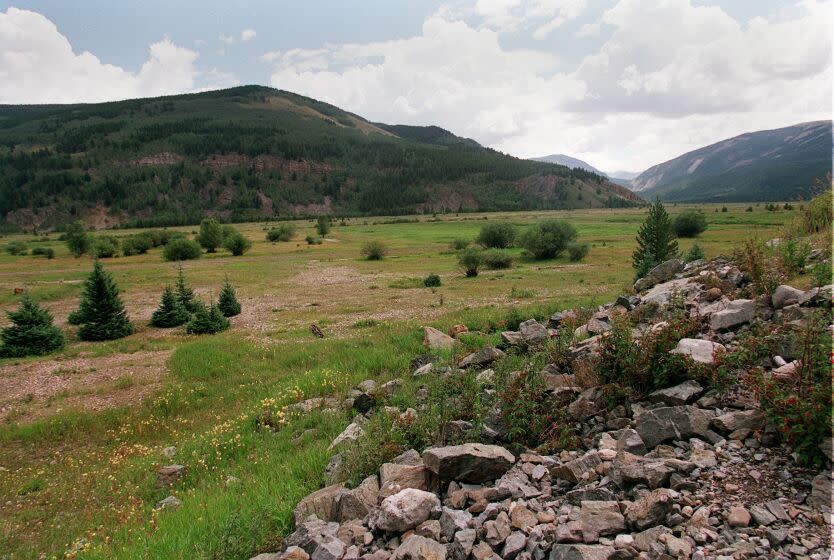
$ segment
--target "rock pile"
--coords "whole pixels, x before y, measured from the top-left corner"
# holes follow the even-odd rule
[[[542,373],[551,392],[570,396],[569,414],[581,427],[582,449],[549,455],[519,450],[514,454],[503,446],[500,431],[484,425],[494,444],[472,443],[406,451],[352,489],[339,482],[305,497],[294,510],[295,531],[286,538],[280,552],[258,556],[259,560],[311,559],[315,560],[486,559],[524,560],[681,559],[804,558],[824,560],[830,553],[831,468],[819,472],[800,466],[751,396],[740,390],[721,394],[692,380],[650,393],[645,400],[608,410],[598,404],[602,397],[599,387],[582,388],[574,374],[549,364]],[[737,347],[739,331],[758,319],[800,329],[814,306],[831,307],[831,286],[804,291],[780,285],[770,297],[753,299],[733,298],[745,278],[731,262],[715,260],[687,264],[677,261],[661,264],[635,287],[644,292],[601,307],[578,330],[589,336],[569,349],[576,359],[593,355],[617,314],[628,313],[636,320],[635,334],[654,328],[664,306],[676,302],[705,327],[697,337],[680,340],[673,352],[710,365],[717,354]],[[561,311],[545,325],[532,320],[522,323],[518,331],[503,333],[504,347],[535,347],[578,315]],[[479,369],[478,379],[491,379],[492,370],[485,369],[505,355],[500,348],[485,348],[462,359],[458,367]],[[786,340],[778,353],[760,367],[774,376],[795,364],[800,352]],[[421,356],[412,364],[416,375],[455,375],[455,370],[434,368],[431,356]],[[426,331],[427,346],[448,348],[455,340],[438,331]],[[363,396],[375,394],[370,384],[352,395],[354,409],[371,411]],[[342,440],[362,429],[360,416],[341,436]],[[830,439],[823,451],[831,458]]]

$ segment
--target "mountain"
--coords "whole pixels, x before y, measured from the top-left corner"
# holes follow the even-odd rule
[[[439,128],[375,123],[331,105],[293,93],[260,86],[246,86],[212,92],[94,104],[21,106],[0,106],[0,219],[0,226],[49,229],[79,218],[94,227],[192,224],[207,215],[231,221],[324,214],[358,215],[479,210],[561,209],[631,205],[638,197],[598,175],[584,170],[511,157]]]
[[[660,198],[667,201],[688,202],[777,201],[811,198],[815,191],[815,180],[824,178],[832,170],[832,121],[807,122],[779,129],[753,132],[734,137],[688,153],[648,169],[631,181],[631,188],[645,199]]]
[[[641,173],[635,172],[620,170],[612,172],[606,174],[611,178],[623,180],[626,181],[630,181],[636,177]]]
[[[606,174],[584,161],[564,154],[552,154],[545,156],[531,158],[531,160],[551,163],[565,166],[572,169],[576,168],[583,169],[592,173],[605,177]]]

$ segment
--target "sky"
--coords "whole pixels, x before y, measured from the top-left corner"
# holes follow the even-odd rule
[[[0,0],[0,104],[94,102],[207,90],[246,84],[268,85],[321,99],[374,121],[396,124],[435,125],[520,158],[562,153],[583,159],[603,171],[640,171],[699,147],[746,132],[832,117],[832,0],[321,0],[245,0],[218,2],[211,0],[73,0],[22,0],[11,3]]]

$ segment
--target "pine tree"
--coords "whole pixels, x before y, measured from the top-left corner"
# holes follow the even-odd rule
[[[658,264],[675,257],[678,253],[677,241],[668,214],[658,198],[650,207],[648,216],[639,230],[637,238],[638,247],[633,254],[633,267],[639,271],[647,266],[651,262]]]
[[[217,305],[219,309],[225,317],[230,317],[238,315],[241,313],[241,305],[236,297],[236,293],[234,288],[229,281],[228,277],[226,277],[225,282],[220,292]]]
[[[79,308],[75,315],[80,324],[79,336],[82,340],[95,341],[118,339],[133,333],[133,326],[129,319],[119,296],[119,291],[111,275],[104,270],[100,262],[96,260],[92,271],[85,283],[85,288]]]
[[[213,334],[228,329],[230,325],[229,321],[222,313],[216,305],[212,304],[208,307],[198,302],[199,307],[191,320],[186,327],[187,332],[191,334]]]
[[[27,293],[23,295],[19,310],[7,313],[12,325],[0,330],[0,339],[2,343],[0,347],[0,357],[18,357],[30,355],[43,355],[63,348],[65,340],[62,331],[53,324],[53,317],[47,310],[40,307]]]
[[[166,286],[163,292],[159,306],[153,313],[150,324],[155,327],[166,328],[175,327],[187,323],[190,318],[190,314],[179,302],[176,295],[170,286]]]
[[[196,313],[202,305],[195,298],[194,291],[186,284],[182,266],[180,265],[178,269],[178,274],[175,288],[177,300],[181,306],[191,313]]]

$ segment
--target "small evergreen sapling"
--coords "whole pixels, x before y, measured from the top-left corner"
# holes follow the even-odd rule
[[[189,334],[213,334],[220,332],[229,328],[230,324],[229,320],[225,317],[217,306],[212,304],[208,307],[198,302],[199,307],[192,318],[187,325],[186,329]]]
[[[181,264],[178,268],[178,274],[175,289],[176,296],[178,303],[190,313],[196,313],[202,306],[195,298],[194,291],[186,284],[182,267]]]
[[[111,275],[104,270],[100,262],[96,259],[93,270],[85,283],[85,289],[79,309],[73,316],[80,323],[79,336],[82,340],[95,341],[118,339],[132,334],[134,329],[129,319],[119,296],[119,291]]]
[[[164,328],[176,327],[184,324],[188,322],[190,318],[189,312],[180,304],[174,291],[170,286],[166,286],[163,292],[159,306],[153,313],[150,324],[155,327]]]
[[[633,254],[633,266],[638,272],[638,279],[643,270],[647,271],[648,263],[652,262],[656,265],[675,257],[678,253],[678,244],[668,214],[659,199],[649,208],[649,214],[639,230],[637,238],[638,247]]]
[[[64,348],[64,336],[62,331],[53,324],[53,318],[47,310],[40,307],[28,294],[23,294],[19,310],[7,313],[12,324],[0,331],[0,339],[2,343],[0,347],[0,357],[20,357],[30,355],[43,355]]]
[[[241,305],[236,297],[236,293],[234,288],[229,281],[228,277],[226,277],[225,282],[221,289],[218,300],[218,304],[217,306],[225,317],[230,317],[238,315],[241,313]]]

